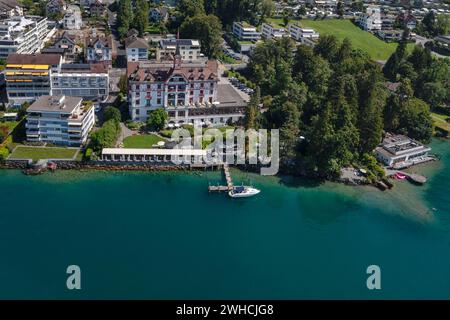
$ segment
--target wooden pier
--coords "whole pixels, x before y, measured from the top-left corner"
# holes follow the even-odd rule
[[[227,163],[223,163],[223,165],[222,166],[226,181],[227,185],[226,186],[222,185],[218,185],[214,186],[215,185],[209,185],[208,190],[211,192],[225,192],[233,190],[234,186],[231,175],[229,169],[229,167]]]

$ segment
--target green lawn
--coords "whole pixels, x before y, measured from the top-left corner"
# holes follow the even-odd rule
[[[137,135],[128,137],[124,139],[123,143],[125,148],[151,148],[155,146],[159,141],[164,141],[165,143],[165,140],[156,135],[152,134],[149,134],[145,135]]]
[[[320,35],[335,35],[340,41],[347,37],[352,43],[354,47],[366,52],[370,55],[372,59],[384,61],[388,59],[390,55],[394,52],[397,46],[397,43],[387,43],[368,32],[361,29],[355,25],[349,20],[332,19],[314,20],[304,19],[300,21],[301,26],[315,29]],[[282,19],[271,19],[271,21],[284,27]],[[414,44],[408,44],[408,49],[411,50]]]
[[[72,159],[75,155],[78,149],[73,149],[53,147],[35,147],[21,146],[17,146],[12,153],[8,159],[31,159],[35,161],[42,159]]]

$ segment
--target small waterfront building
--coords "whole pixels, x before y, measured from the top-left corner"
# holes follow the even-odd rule
[[[375,150],[375,155],[377,159],[385,165],[397,169],[402,169],[418,163],[428,161],[432,158],[428,154],[432,149],[406,136],[400,135],[387,134],[382,143]]]
[[[308,28],[303,28],[300,26],[296,24],[290,24],[289,27],[289,33],[292,38],[297,41],[303,43],[309,42],[311,41],[315,41],[319,39],[319,33],[317,33],[314,29]]]
[[[381,14],[380,7],[378,6],[373,6],[371,5],[366,8],[366,13],[361,14],[358,20],[358,24],[359,24],[361,28],[367,31],[374,31],[381,30],[382,26]]]
[[[286,35],[286,30],[272,23],[263,23],[262,26],[261,31],[262,38],[267,39],[279,39]]]
[[[241,41],[255,41],[260,40],[261,36],[261,33],[257,31],[256,27],[255,27],[251,25],[246,22],[234,22],[233,25],[233,33],[236,38]]]
[[[136,37],[130,37],[132,38],[127,38],[125,42],[126,50],[127,62],[135,62],[148,60],[149,52],[149,45],[145,39]]]
[[[204,57],[201,51],[201,46],[199,40],[191,39],[162,39],[159,43],[159,47],[157,48],[156,57],[158,61],[168,60],[172,60],[176,52],[178,46],[180,56],[183,61],[195,61]]]
[[[15,53],[27,54],[36,53],[42,48],[43,42],[49,31],[47,23],[47,18],[34,16],[14,16],[0,21],[0,58],[6,59],[10,54]]]
[[[179,164],[182,162],[188,164],[203,164],[207,155],[207,151],[202,149],[139,149],[117,148],[104,148],[99,160],[106,162],[126,162],[157,164],[172,164],[176,163]]]
[[[77,97],[59,96],[42,96],[31,105],[27,110],[26,134],[28,142],[46,142],[58,145],[79,147],[84,144],[87,140],[89,132],[93,127],[95,122],[94,109],[92,106],[84,106],[82,103],[82,98]]]
[[[82,20],[81,11],[79,7],[75,5],[70,5],[67,10],[63,18],[63,28],[69,30],[80,30],[82,27]]]

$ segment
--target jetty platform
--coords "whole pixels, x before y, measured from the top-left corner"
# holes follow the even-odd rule
[[[227,185],[209,185],[208,187],[208,191],[211,192],[225,192],[233,190],[234,186],[232,178],[230,172],[229,167],[227,163],[223,163],[222,166]]]
[[[394,174],[399,173],[407,177],[408,180],[415,183],[419,184],[423,184],[427,182],[427,178],[426,177],[419,174],[413,173],[409,173],[402,171],[398,170],[386,169],[386,176],[390,177],[396,175]]]

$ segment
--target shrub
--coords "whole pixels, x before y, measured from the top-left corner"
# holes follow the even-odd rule
[[[92,148],[87,148],[84,155],[84,160],[89,161],[91,160],[93,152]]]
[[[8,148],[4,147],[1,147],[0,150],[0,161],[5,161],[9,154],[9,152]]]

